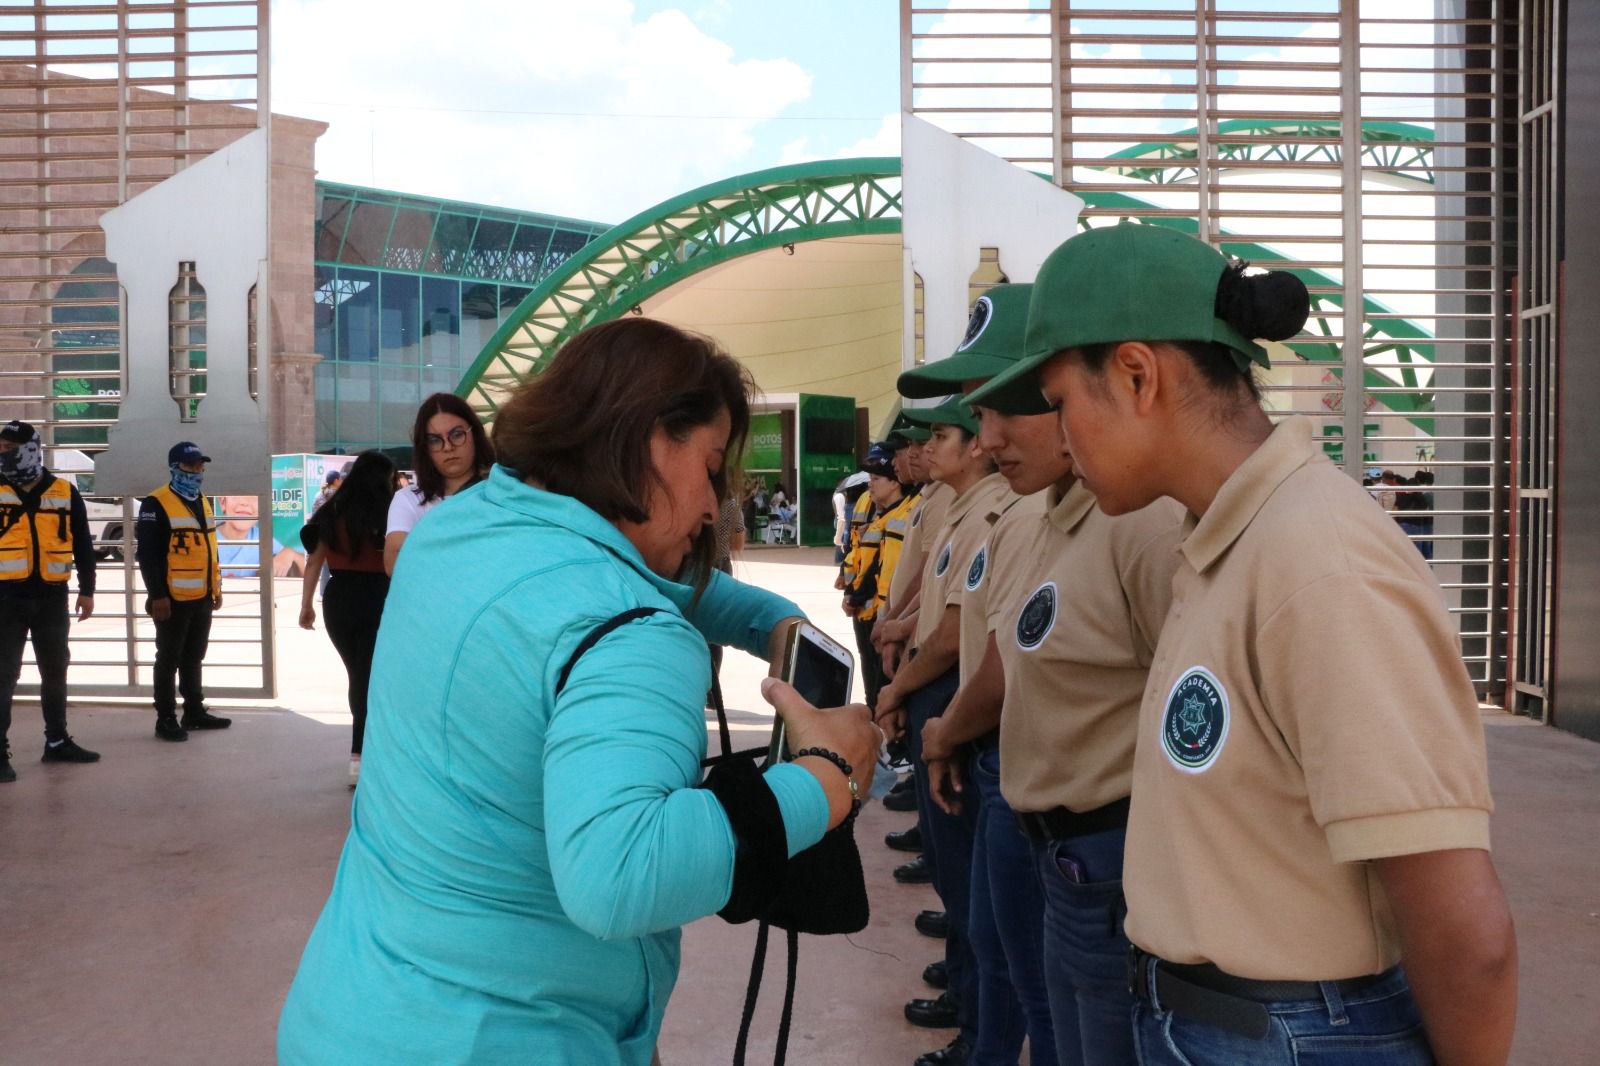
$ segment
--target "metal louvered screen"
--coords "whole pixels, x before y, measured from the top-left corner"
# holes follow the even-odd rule
[[[1295,270],[1313,292],[1313,317],[1304,335],[1276,348],[1264,391],[1274,413],[1309,415],[1324,449],[1354,477],[1391,470],[1407,483],[1371,487],[1433,564],[1460,626],[1464,658],[1482,695],[1500,693],[1505,686],[1507,513],[1506,387],[1510,330],[1509,284],[1515,253],[1500,222],[1515,211],[1507,154],[1515,144],[1515,115],[1506,113],[1516,60],[1503,37],[1507,18],[1496,0],[1040,0],[1009,3],[954,0],[953,5],[903,4],[903,92],[908,110],[1032,170],[1047,171],[1087,202],[1082,225],[1107,225],[1126,219],[1183,229],[1260,266]]]
[[[72,627],[70,689],[73,695],[129,696],[149,692],[154,630],[144,614],[142,583],[132,559],[134,499],[95,495],[91,459],[105,447],[108,428],[117,420],[123,386],[122,300],[114,265],[106,260],[101,215],[257,128],[266,88],[267,0],[0,0],[0,420],[18,418],[35,424],[46,442],[48,467],[80,485],[102,555],[94,618]],[[224,580],[228,603],[214,628],[207,668],[211,695],[256,697],[273,691],[271,611],[252,561]],[[203,352],[203,277],[181,305],[180,333],[174,333],[174,394],[203,395],[203,363],[189,351]],[[263,502],[256,497],[232,497],[238,526],[252,526]],[[37,677],[30,665],[18,691],[37,693]],[[260,551],[254,530],[238,545]]]

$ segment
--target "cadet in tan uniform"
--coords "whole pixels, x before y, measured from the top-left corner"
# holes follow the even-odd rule
[[[1028,847],[998,790],[999,738],[991,713],[985,727],[963,736],[959,760],[948,750],[936,760],[925,744],[968,701],[988,645],[987,600],[992,587],[993,543],[998,523],[1021,516],[1037,520],[1042,514],[1042,495],[1019,496],[1012,491],[997,496],[977,523],[974,550],[954,557],[951,567],[962,587],[959,643],[960,688],[943,716],[932,718],[923,725],[924,758],[929,770],[929,794],[949,814],[970,813],[974,825],[968,931],[979,976],[977,1042],[970,1060],[975,1063],[1017,1063],[1026,1035],[1031,1062],[1056,1063],[1055,1037],[1041,962],[1040,944],[1043,906]],[[974,306],[963,348],[952,356],[902,374],[897,385],[904,396],[921,397],[974,388],[1020,359],[1031,286],[1006,284],[991,288]],[[941,781],[958,788],[963,770],[950,774],[945,768],[970,765],[970,777],[981,787],[968,793],[970,812],[943,792]],[[1034,388],[1029,399],[1052,442],[1056,433],[1051,415]],[[980,427],[980,446],[995,459]],[[992,702],[998,709],[998,686],[990,686]],[[992,790],[980,786],[991,776],[997,786]]]
[[[984,519],[996,499],[1010,491],[975,442],[977,424],[972,412],[953,399],[928,412],[933,434],[925,450],[931,478],[944,482],[955,494],[945,524],[932,538],[924,567],[911,656],[879,693],[877,712],[890,735],[905,734],[917,783],[918,819],[924,857],[945,910],[948,992],[933,1000],[914,1000],[906,1006],[906,1017],[915,1024],[941,1028],[957,1022],[961,1031],[950,1047],[921,1058],[922,1066],[964,1062],[978,1035],[979,976],[967,932],[970,898],[973,812],[951,815],[936,808],[926,787],[926,768],[920,760],[920,735],[923,723],[943,712],[958,684],[958,653],[964,572],[953,560],[970,558],[988,528]],[[938,915],[922,915],[923,923]]]
[[[913,635],[928,542],[943,526],[955,493],[943,482],[930,479],[926,458],[926,444],[931,435],[926,426],[916,424],[927,410],[906,409],[902,419],[909,424],[900,431],[909,443],[902,450],[911,480],[921,485],[904,549],[904,565],[898,569],[891,585],[887,610],[880,624],[875,626],[873,640],[882,655],[885,675],[892,678]]]
[[[1490,799],[1477,703],[1437,581],[1394,523],[1314,446],[1307,420],[1268,421],[1250,370],[1267,355],[1251,338],[1293,336],[1307,317],[1305,288],[1284,273],[1252,277],[1197,240],[1156,226],[1125,225],[1089,231],[1064,243],[1044,263],[1030,308],[1026,360],[990,387],[1036,375],[1046,399],[1057,403],[1074,466],[1108,515],[1126,514],[1170,495],[1189,511],[1171,605],[1142,700],[1125,873],[1138,1061],[1145,1064],[1504,1064],[1514,1027],[1516,950],[1509,911],[1488,853]]]

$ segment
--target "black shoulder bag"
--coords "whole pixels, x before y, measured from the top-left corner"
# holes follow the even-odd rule
[[[734,1066],[744,1066],[747,1042],[763,974],[770,927],[775,926],[787,932],[788,958],[786,989],[773,1064],[783,1066],[790,1032],[800,933],[823,935],[859,932],[868,925],[869,911],[864,874],[854,833],[855,812],[813,846],[787,859],[787,843],[776,799],[761,778],[766,747],[734,751],[720,687],[714,670],[710,698],[717,713],[721,753],[702,762],[708,772],[701,786],[712,791],[728,815],[738,844],[731,898],[718,915],[734,925],[756,919],[759,923],[750,977],[733,1059]],[[555,694],[561,693],[577,660],[608,634],[624,625],[658,612],[656,608],[636,608],[617,615],[596,627],[581,641],[559,674]]]

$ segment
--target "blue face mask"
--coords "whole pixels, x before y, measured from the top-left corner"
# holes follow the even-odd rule
[[[43,461],[42,450],[39,440],[35,438],[5,453],[0,453],[0,477],[15,485],[22,486],[30,484],[39,479],[43,472]]]
[[[169,467],[172,487],[177,494],[185,499],[192,500],[199,497],[203,478],[203,474],[183,470],[175,464]]]

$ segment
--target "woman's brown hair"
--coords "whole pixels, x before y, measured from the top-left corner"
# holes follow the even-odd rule
[[[712,340],[651,318],[630,317],[587,328],[566,342],[545,371],[520,387],[499,410],[493,426],[493,444],[500,463],[549,491],[574,497],[609,521],[647,522],[647,501],[660,476],[651,463],[650,441],[658,426],[679,441],[726,410],[731,425],[726,462],[713,481],[719,499],[727,498],[730,474],[742,453],[749,426],[749,398],[755,386],[747,370]],[[713,524],[703,527],[685,571],[698,585],[708,577],[716,543]]]
[[[438,392],[424,399],[417,412],[412,432],[413,464],[418,490],[426,502],[442,498],[446,487],[443,475],[438,471],[426,439],[428,422],[435,414],[444,413],[460,418],[469,427],[474,448],[474,473],[468,484],[486,475],[495,462],[495,453],[480,419],[464,399],[452,393]]]

